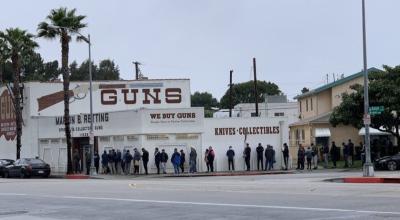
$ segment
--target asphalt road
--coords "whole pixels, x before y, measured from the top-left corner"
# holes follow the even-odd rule
[[[276,175],[226,177],[145,178],[93,180],[35,179],[0,179],[0,219],[30,219],[34,220],[39,219],[47,220],[54,219],[166,219],[277,219],[281,220],[290,219],[300,220],[331,219],[400,219],[400,186],[396,184],[350,184],[327,182],[323,182],[324,179],[342,176],[357,176],[361,173],[328,172],[330,173],[311,173]]]

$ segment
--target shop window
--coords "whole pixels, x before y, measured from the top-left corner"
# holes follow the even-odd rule
[[[300,101],[299,104],[300,114],[302,111],[302,101]]]
[[[113,141],[120,142],[124,141],[124,136],[113,136]]]
[[[308,103],[308,99],[306,99],[306,110],[308,113],[308,106],[309,108]]]
[[[40,140],[40,144],[43,144],[41,145],[45,144],[49,144],[49,140],[47,139],[42,139]]]
[[[50,139],[51,144],[59,144],[60,140],[61,139]]]
[[[99,137],[100,142],[110,142],[110,137],[108,136],[103,136]]]
[[[131,136],[127,136],[127,141],[138,141],[139,139],[139,137],[137,136],[129,135]]]
[[[170,138],[166,135],[147,135],[146,138],[147,136],[147,140],[167,140]]]
[[[274,115],[276,117],[280,117],[284,116],[284,112],[275,112]]]
[[[198,139],[199,137],[199,135],[195,134],[177,134],[176,137],[176,139]]]
[[[303,128],[301,133],[302,135],[301,134],[302,137],[302,141],[306,140],[305,139],[305,130]]]
[[[313,99],[311,97],[310,102],[311,111],[313,111]]]

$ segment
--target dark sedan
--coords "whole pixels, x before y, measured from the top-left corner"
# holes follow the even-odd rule
[[[398,154],[390,156],[386,156],[375,160],[375,168],[378,169],[384,169],[392,171],[398,170],[400,167],[400,153],[398,153]]]
[[[5,167],[14,163],[14,160],[8,159],[0,159],[0,176],[2,177],[4,174]]]
[[[51,171],[50,168],[49,164],[45,163],[43,160],[34,158],[23,158],[16,161],[12,164],[7,166],[6,167],[4,171],[3,177],[7,178],[8,177],[20,177],[22,178],[34,176],[49,177]]]

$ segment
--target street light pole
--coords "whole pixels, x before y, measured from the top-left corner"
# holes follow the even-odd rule
[[[91,176],[96,175],[97,175],[96,169],[94,165],[94,141],[93,122],[93,110],[92,91],[92,75],[91,56],[91,44],[90,35],[88,35],[88,39],[87,44],[88,42],[89,58],[89,74],[90,98],[90,128],[89,141],[91,153],[91,159],[90,174]]]
[[[363,37],[363,53],[364,75],[364,115],[365,137],[364,142],[365,148],[365,163],[363,167],[363,176],[366,177],[373,177],[374,175],[374,168],[371,162],[370,143],[370,138],[369,127],[370,123],[369,106],[368,82],[367,60],[366,41],[366,35],[365,12],[365,0],[362,0],[362,15]]]

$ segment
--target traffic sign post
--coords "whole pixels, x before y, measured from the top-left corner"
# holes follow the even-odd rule
[[[369,114],[365,114],[367,115],[364,115],[363,119],[364,125],[370,125],[371,123],[371,118]]]

